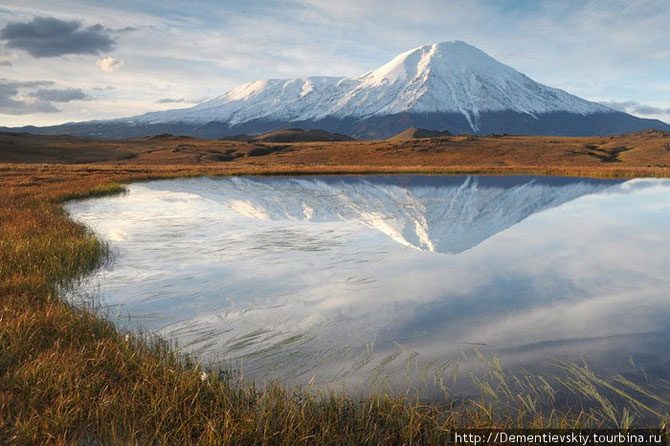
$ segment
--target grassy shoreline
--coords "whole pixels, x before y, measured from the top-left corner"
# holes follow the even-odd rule
[[[607,416],[577,407],[567,411],[531,411],[512,393],[507,396],[518,403],[507,413],[495,413],[495,407],[483,400],[461,402],[457,405],[425,405],[410,398],[379,392],[361,398],[337,392],[314,392],[304,389],[288,389],[274,383],[260,388],[210,371],[204,380],[200,366],[186,365],[173,348],[162,340],[129,338],[90,310],[70,306],[60,298],[58,287],[76,280],[99,266],[107,252],[104,244],[82,226],[71,221],[61,206],[62,200],[119,193],[127,182],[190,176],[244,174],[439,173],[464,174],[550,174],[616,178],[647,175],[670,176],[668,169],[601,169],[597,171],[586,168],[434,168],[429,169],[368,166],[255,167],[112,165],[0,165],[0,234],[0,444],[64,444],[79,443],[128,444],[445,444],[452,427],[518,426],[531,427],[581,427],[607,424]],[[608,408],[616,411],[617,424],[626,425],[626,415],[617,408]],[[658,426],[670,420],[669,414],[659,413]],[[494,390],[502,389],[499,379]]]
[[[64,171],[68,174],[96,175],[102,178],[109,178],[113,182],[143,181],[182,177],[245,175],[395,175],[401,174],[432,175],[479,175],[502,176],[521,176],[525,175],[578,177],[598,179],[603,178],[629,179],[638,178],[670,178],[670,168],[625,166],[621,167],[600,166],[596,168],[587,166],[558,166],[554,167],[530,165],[526,166],[454,166],[408,165],[404,166],[392,165],[313,165],[309,166],[291,165],[252,165],[180,164],[170,165],[97,163],[68,165],[58,164],[9,164],[0,162],[0,173],[18,173],[56,175]]]

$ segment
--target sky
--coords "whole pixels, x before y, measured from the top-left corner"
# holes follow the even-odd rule
[[[358,76],[383,64],[401,52],[426,44],[452,40],[464,40],[539,82],[562,89],[586,99],[601,102],[638,116],[670,121],[670,3],[666,0],[564,0],[560,1],[504,0],[290,0],[286,1],[104,0],[93,1],[1,0],[0,5],[0,126],[42,125],[129,116],[155,110],[188,107],[221,94],[239,84],[257,79],[302,77],[312,75]]]

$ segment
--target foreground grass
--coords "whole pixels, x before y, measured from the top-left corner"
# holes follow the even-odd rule
[[[478,399],[438,405],[424,405],[408,397],[396,396],[381,391],[362,398],[338,392],[315,392],[305,389],[290,389],[274,384],[259,388],[222,374],[208,372],[206,377],[198,366],[188,365],[169,345],[157,339],[128,338],[88,309],[71,307],[60,298],[57,290],[101,265],[107,258],[106,246],[83,227],[68,219],[60,204],[63,199],[118,193],[122,182],[172,176],[224,173],[229,171],[189,167],[169,168],[138,167],[134,168],[34,166],[0,166],[0,414],[0,444],[22,444],[100,444],[445,444],[451,427],[519,426],[536,427],[630,426],[644,415],[656,427],[668,422],[667,396],[658,396],[627,382],[610,383],[600,380],[583,367],[572,366],[561,385],[581,396],[574,406],[559,411],[541,406],[554,400],[555,389],[539,381],[518,390],[497,366],[492,367],[490,376],[477,382],[483,395]],[[643,400],[651,400],[666,409],[652,408]],[[614,404],[607,395],[613,394],[624,403]]]

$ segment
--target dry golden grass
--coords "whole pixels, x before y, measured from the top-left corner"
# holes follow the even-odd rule
[[[563,410],[538,410],[539,402],[552,402],[553,389],[540,392],[533,385],[520,393],[510,391],[503,374],[495,366],[490,380],[481,381],[482,399],[453,404],[423,405],[409,398],[377,392],[367,397],[270,386],[258,388],[212,370],[203,381],[200,368],[181,359],[169,345],[157,339],[128,339],[92,310],[70,306],[59,297],[58,288],[93,270],[106,258],[107,248],[86,229],[68,219],[60,204],[64,199],[119,192],[128,181],[180,176],[279,173],[395,173],[399,172],[502,173],[529,173],[606,176],[668,175],[668,167],[628,165],[616,166],[501,166],[474,164],[444,165],[418,155],[402,163],[366,158],[377,149],[371,144],[364,157],[342,160],[329,151],[328,162],[309,164],[330,150],[327,144],[311,145],[302,158],[279,153],[252,157],[243,156],[231,162],[184,162],[151,164],[158,149],[137,154],[132,160],[99,162],[95,164],[0,164],[0,395],[0,444],[445,444],[450,427],[516,426],[537,427],[570,427],[612,424],[628,427],[638,415],[649,412],[631,397],[626,408],[612,405],[598,389],[610,384],[595,381],[586,368],[575,368],[569,384],[603,409],[597,410],[575,407]],[[654,426],[668,422],[667,404],[664,412],[652,413]],[[350,151],[360,150],[356,143],[351,143]],[[630,151],[620,156],[634,156]]]
[[[178,168],[197,168],[207,172],[220,170],[297,172],[364,172],[393,173],[398,172],[461,173],[530,173],[628,177],[633,176],[670,176],[670,134],[656,131],[648,131],[623,136],[574,138],[564,137],[495,136],[481,137],[468,135],[408,140],[279,143],[208,140],[165,135],[156,137],[121,140],[95,140],[82,138],[0,134],[0,163],[94,163],[134,170],[144,166],[162,165],[161,169]]]

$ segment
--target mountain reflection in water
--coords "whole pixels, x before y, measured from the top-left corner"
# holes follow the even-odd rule
[[[445,253],[460,253],[477,245],[488,238],[537,212],[557,206],[580,196],[604,190],[617,182],[613,181],[578,180],[552,177],[511,177],[372,176],[356,177],[287,178],[280,181],[273,177],[234,178],[226,180],[205,180],[192,184],[185,184],[169,190],[194,193],[222,204],[242,215],[262,220],[301,220],[313,222],[349,221],[358,223],[379,231],[399,243],[425,251]]]
[[[670,180],[599,181],[582,179],[530,177],[348,176],[344,177],[249,177],[158,181],[130,185],[127,195],[68,203],[72,216],[109,240],[117,256],[113,264],[94,275],[81,287],[117,310],[109,315],[119,324],[135,324],[177,340],[181,346],[208,361],[243,362],[245,376],[258,379],[277,378],[289,381],[360,382],[383,369],[384,376],[397,379],[408,370],[438,369],[473,349],[499,356],[507,364],[542,369],[548,358],[588,359],[591,366],[606,374],[626,372],[642,366],[648,374],[667,378],[670,362],[669,296],[670,235]]]

